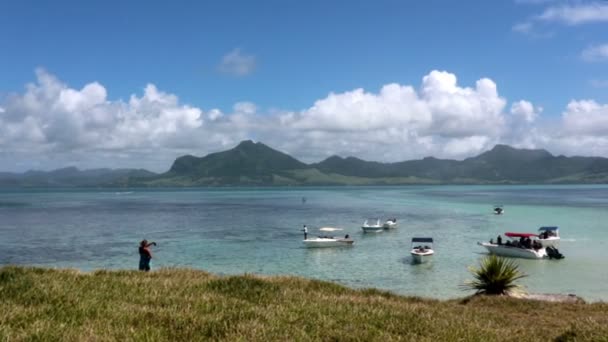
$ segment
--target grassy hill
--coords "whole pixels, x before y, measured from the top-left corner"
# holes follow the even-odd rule
[[[578,304],[553,303],[500,297],[478,297],[461,300],[442,301],[400,296],[376,290],[355,290],[327,282],[290,277],[260,277],[251,275],[222,277],[199,271],[183,269],[167,269],[145,273],[134,271],[100,271],[85,273],[72,270],[57,270],[34,268],[0,267],[0,341],[32,340],[67,341],[100,340],[164,340],[171,341],[216,340],[234,341],[313,340],[388,341],[392,340],[445,341],[606,341],[608,337],[608,303]]]

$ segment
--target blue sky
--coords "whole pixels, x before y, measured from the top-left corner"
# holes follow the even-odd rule
[[[82,157],[88,150],[105,156],[101,161],[113,160],[112,152],[131,155],[117,164],[130,166],[136,156],[149,167],[162,170],[178,153],[202,154],[227,147],[244,137],[273,142],[279,148],[310,161],[332,154],[353,154],[376,160],[422,157],[426,154],[460,158],[488,149],[493,143],[522,141],[508,132],[552,131],[555,126],[565,135],[569,103],[587,109],[598,122],[604,123],[608,89],[608,1],[505,0],[501,1],[275,1],[150,1],[7,1],[0,3],[0,123],[25,125],[27,114],[16,98],[26,99],[26,84],[40,84],[40,70],[66,88],[78,91],[95,82],[104,88],[103,104],[127,104],[132,94],[143,98],[146,85],[152,84],[162,93],[177,97],[176,108],[192,107],[201,110],[201,125],[186,126],[199,129],[212,120],[202,118],[213,110],[222,112],[224,135],[209,141],[160,143],[165,159],[150,159],[139,145],[126,142],[98,149],[78,141],[68,143],[45,130],[50,121],[38,122],[41,133],[17,147],[2,142],[0,129],[0,158],[24,158],[7,169],[50,168],[64,162],[93,168],[96,164]],[[314,118],[315,102],[328,98],[328,93],[345,94],[359,88],[377,95],[385,85],[394,83],[421,89],[424,77],[435,70],[454,74],[459,88],[475,88],[476,81],[486,78],[495,83],[502,107],[488,119],[511,120],[512,105],[521,99],[532,105],[535,126],[507,125],[496,133],[470,132],[465,143],[453,141],[454,133],[426,127],[423,133],[408,120],[396,133],[410,136],[402,142],[412,143],[412,137],[430,136],[432,142],[416,141],[419,153],[396,154],[380,142],[367,149],[354,139],[356,131],[340,125],[337,130],[345,134],[328,146],[322,143],[335,127],[319,135],[324,129],[284,119],[290,113],[301,119]],[[586,150],[578,150],[573,146],[555,147],[555,153],[608,155],[608,143],[596,139],[601,134],[584,127],[567,136],[576,142],[582,135],[595,139]],[[271,126],[283,123],[302,143],[282,143],[285,139],[251,123],[265,121]],[[547,148],[549,142],[563,137],[544,135],[522,147]],[[116,131],[97,131],[88,124],[79,127],[102,139],[116,139]],[[19,152],[34,140],[40,155]],[[358,117],[363,125],[375,120],[374,111]],[[54,124],[72,116],[64,110],[56,113]],[[241,114],[235,107],[238,103],[254,106]],[[97,101],[79,114],[85,116],[93,107],[100,109]],[[42,154],[57,153],[54,164]],[[380,129],[397,126],[386,120]],[[596,106],[584,106],[583,100],[591,100]],[[245,128],[233,122],[249,120]],[[326,113],[322,114],[337,117],[346,113]],[[438,122],[433,108],[430,121]],[[449,114],[452,119],[460,115],[458,111]],[[235,126],[231,135],[228,120]],[[150,117],[144,110],[136,115]],[[6,129],[5,141],[11,137]]]

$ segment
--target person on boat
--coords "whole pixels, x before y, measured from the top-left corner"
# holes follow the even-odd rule
[[[140,258],[139,265],[139,270],[144,271],[150,271],[150,262],[152,258],[152,254],[150,250],[150,246],[156,246],[156,242],[152,242],[148,243],[148,241],[144,239],[140,242],[139,251]]]
[[[349,239],[349,235],[347,233],[344,238],[345,239]]]
[[[502,245],[502,239],[501,235],[498,235],[497,239],[496,242],[497,240],[497,245]]]
[[[304,240],[307,240],[307,236],[308,230],[306,225],[304,225],[302,230],[304,233]]]

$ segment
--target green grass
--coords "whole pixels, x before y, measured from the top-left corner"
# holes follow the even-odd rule
[[[11,267],[0,268],[0,341],[41,340],[49,341],[160,340],[180,341],[201,340],[249,341],[290,340],[314,340],[381,341],[400,340],[433,341],[561,341],[608,340],[608,303],[582,304],[549,303],[496,296],[476,296],[461,300],[442,301],[400,296],[377,290],[355,290],[331,283],[292,277],[260,277],[251,275],[222,277],[187,269],[165,269],[148,273],[133,271],[101,271],[86,273],[70,270]]]

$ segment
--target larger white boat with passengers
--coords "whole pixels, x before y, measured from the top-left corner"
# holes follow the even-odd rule
[[[510,239],[503,243],[501,236],[498,236],[497,241],[490,240],[489,242],[478,242],[478,244],[486,248],[490,254],[494,254],[499,256],[532,259],[541,259],[545,258],[562,259],[563,255],[553,246],[543,246],[541,242],[537,239],[537,235],[533,233],[518,233],[508,232],[504,235]]]
[[[315,237],[309,238],[307,233],[307,229],[305,226],[305,238],[303,241],[304,245],[309,248],[339,247],[347,246],[351,246],[354,244],[354,240],[347,234],[343,237],[336,237],[331,234],[339,231],[343,230],[340,228],[328,227],[324,227],[319,229],[320,234]]]

